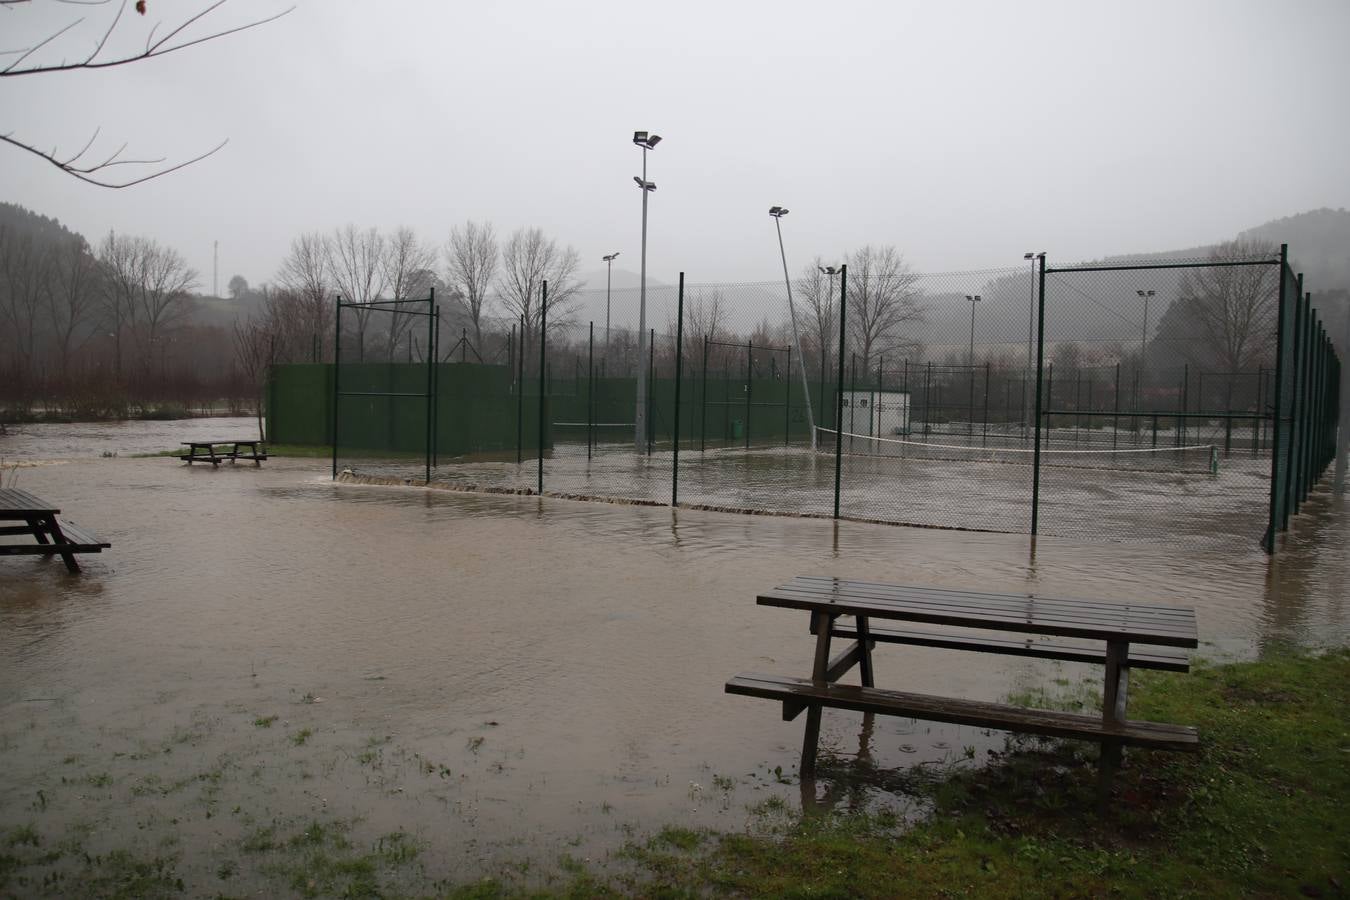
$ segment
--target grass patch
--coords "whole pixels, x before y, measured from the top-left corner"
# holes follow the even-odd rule
[[[270,728],[279,718],[278,714],[269,716],[255,718],[253,723],[255,727],[262,728]]]
[[[1096,800],[1096,749],[1081,743],[1046,744],[1006,754],[987,768],[958,773],[927,788],[937,809],[929,820],[908,830],[892,815],[829,814],[805,816],[778,838],[728,833],[706,839],[696,853],[681,845],[683,829],[667,829],[629,855],[639,869],[622,890],[647,895],[724,894],[777,897],[999,896],[1343,896],[1350,838],[1343,802],[1350,796],[1350,733],[1344,711],[1350,701],[1350,650],[1319,657],[1291,657],[1201,669],[1189,675],[1135,671],[1131,717],[1198,725],[1204,749],[1196,755],[1130,750],[1126,769],[1119,774],[1109,814],[1099,815]]]

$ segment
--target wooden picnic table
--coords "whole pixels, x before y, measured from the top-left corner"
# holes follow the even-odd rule
[[[741,672],[726,683],[726,692],[782,701],[785,721],[807,712],[800,773],[805,777],[814,773],[822,707],[830,707],[1101,742],[1102,788],[1106,791],[1124,745],[1180,750],[1197,750],[1199,738],[1194,728],[1126,719],[1128,672],[1132,667],[1188,671],[1188,657],[1174,648],[1192,649],[1199,645],[1194,610],[1186,607],[1040,597],[846,580],[831,577],[800,576],[757,597],[760,605],[807,611],[816,640],[813,668],[809,679]],[[882,689],[874,685],[872,651],[879,642],[1103,664],[1105,670],[1102,710],[1100,716],[1025,708],[1011,705]],[[837,683],[855,664],[860,670],[860,687]],[[834,637],[853,639],[846,649],[831,658],[831,642]],[[942,630],[914,629],[908,623],[942,626]]]
[[[182,446],[189,448],[187,452],[179,454],[178,458],[189,464],[196,462],[210,462],[214,467],[227,460],[233,463],[240,459],[255,461],[255,466],[260,467],[262,461],[268,459],[265,447],[260,451],[259,446],[263,444],[262,440],[246,439],[237,439],[209,441],[181,441]],[[232,449],[222,449],[218,451],[216,447]],[[248,448],[246,453],[240,448]]]
[[[14,488],[0,488],[0,522],[23,522],[23,525],[0,525],[0,535],[26,535],[32,537],[36,543],[23,542],[19,543],[6,542],[0,545],[0,555],[60,555],[69,571],[78,573],[79,567],[74,555],[78,553],[98,553],[112,544],[88,531],[58,517],[60,509],[25,490]]]

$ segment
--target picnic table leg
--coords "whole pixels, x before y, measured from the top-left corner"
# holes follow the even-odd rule
[[[1128,641],[1107,641],[1102,714],[1103,721],[1109,724],[1119,723],[1125,720],[1128,685],[1128,670],[1126,663],[1128,656]],[[1111,786],[1114,775],[1122,761],[1122,745],[1120,741],[1108,739],[1103,741],[1099,765],[1099,798],[1103,805],[1109,800]]]
[[[44,517],[38,520],[34,529],[34,534],[40,544],[46,544],[51,543],[58,548],[70,542],[63,534],[55,517]],[[73,553],[58,549],[54,552],[59,553],[68,571],[73,573],[77,573],[81,570]]]
[[[871,652],[872,644],[870,637],[868,616],[859,615],[855,617],[860,651],[859,661],[862,687],[874,687],[873,669]]]
[[[807,709],[807,716],[799,774],[804,779],[814,777],[822,710],[820,703],[811,703]],[[814,614],[817,637],[813,666],[812,680],[818,682],[828,681],[829,655],[833,618],[828,612],[818,612]]]

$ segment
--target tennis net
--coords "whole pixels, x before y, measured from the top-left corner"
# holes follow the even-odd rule
[[[1045,449],[1040,450],[1040,464],[1045,467],[1173,474],[1177,473],[1211,475],[1218,475],[1218,450],[1216,445],[1202,444],[1177,447],[1140,448]],[[932,441],[916,441],[898,438],[842,432],[842,453],[847,456],[903,460],[932,460],[945,462],[1032,466],[1035,462],[1035,448],[1014,448]],[[840,433],[817,426],[816,448],[820,453],[834,454]]]

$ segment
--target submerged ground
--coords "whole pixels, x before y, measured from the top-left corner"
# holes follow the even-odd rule
[[[806,673],[811,649],[804,620],[753,604],[754,592],[800,572],[1074,596],[1190,603],[1198,608],[1204,657],[1239,660],[1287,647],[1338,646],[1350,635],[1343,589],[1350,562],[1344,501],[1318,493],[1280,554],[1269,560],[1251,542],[1202,552],[1149,545],[1042,541],[1033,555],[1025,538],[540,499],[331,484],[324,462],[287,460],[215,470],[125,454],[168,447],[184,436],[161,422],[91,437],[27,433],[3,439],[6,459],[68,459],[5,473],[115,544],[71,578],[58,562],[0,559],[0,836],[23,852],[24,893],[110,893],[136,883],[195,894],[326,893],[368,872],[389,890],[426,891],[488,877],[539,885],[570,865],[623,868],[622,847],[667,828],[765,831],[791,818],[802,802],[794,774],[801,724],[781,722],[773,706],[722,694],[722,681],[740,669]],[[969,767],[1005,745],[1000,733],[885,718],[864,729],[859,715],[826,714],[826,743],[843,763],[862,754],[882,774]],[[1075,691],[1090,669],[895,647],[879,657],[878,683],[991,699],[1035,689]],[[899,793],[885,774],[856,781],[844,804],[902,818],[923,815],[932,797]]]

